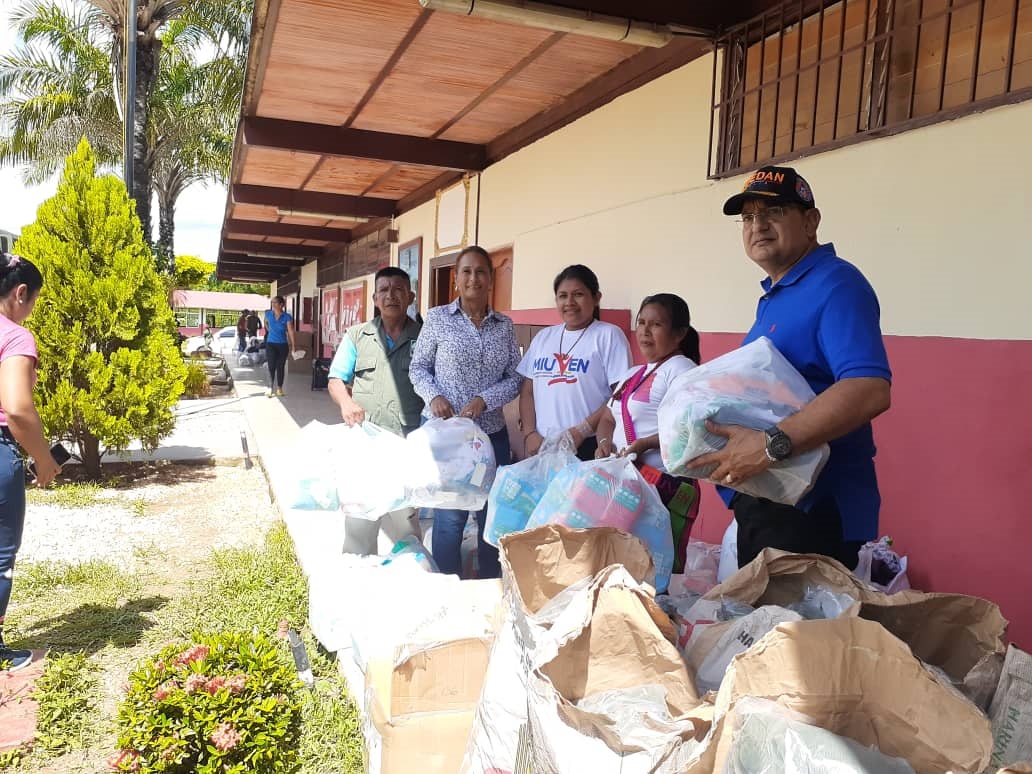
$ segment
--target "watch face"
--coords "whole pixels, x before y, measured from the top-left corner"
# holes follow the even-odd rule
[[[785,459],[791,455],[792,449],[792,443],[789,437],[783,433],[777,433],[769,437],[768,446],[772,456],[779,460]]]

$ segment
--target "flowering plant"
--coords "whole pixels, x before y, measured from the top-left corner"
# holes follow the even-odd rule
[[[196,636],[189,643],[171,644],[139,666],[129,677],[126,697],[119,710],[119,751],[107,761],[112,771],[172,774],[228,772],[288,772],[297,770],[301,715],[300,684],[285,646],[265,636],[231,633]]]

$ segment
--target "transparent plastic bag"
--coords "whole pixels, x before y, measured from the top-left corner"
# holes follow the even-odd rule
[[[447,419],[433,418],[405,438],[408,449],[406,480],[409,488],[407,505],[414,507],[426,507],[476,511],[484,506],[495,477],[496,467],[493,448],[489,437],[469,418],[454,417]]]
[[[751,343],[689,371],[677,378],[662,401],[658,412],[661,453],[667,471],[674,475],[705,480],[713,471],[713,466],[690,467],[688,463],[697,457],[723,448],[728,439],[710,433],[705,426],[706,420],[760,430],[770,428],[798,411],[816,396],[807,382],[765,336]],[[793,506],[809,491],[827,460],[831,450],[825,446],[775,464],[762,473],[736,483],[733,488],[742,493]]]
[[[798,612],[803,618],[810,620],[820,620],[838,618],[858,602],[857,600],[847,594],[833,591],[827,587],[821,586],[811,586],[806,588],[803,599],[798,602],[787,605],[788,609]]]
[[[557,473],[526,524],[527,530],[547,524],[561,524],[573,528],[614,527],[633,534],[644,542],[652,555],[656,573],[656,590],[663,593],[667,588],[673,567],[674,550],[670,516],[654,487],[647,482],[628,458],[613,457],[571,464]]]
[[[869,542],[862,547],[859,553],[859,560],[854,575],[878,590],[891,594],[911,588],[907,574],[907,556],[900,557],[892,548],[893,541],[890,537],[884,536],[877,541]]]
[[[689,540],[686,545],[684,568],[683,573],[672,575],[670,587],[672,594],[682,594],[689,591],[704,594],[717,585],[721,546],[711,544],[696,540]]]
[[[430,553],[414,534],[396,542],[390,554],[382,562],[382,566],[394,563],[413,563],[428,572],[440,572]]]
[[[501,536],[525,529],[530,516],[543,497],[549,485],[559,471],[578,461],[573,452],[560,448],[548,451],[541,451],[537,454],[519,462],[498,468],[493,485],[488,496],[487,513],[484,535],[485,542],[498,547]]]

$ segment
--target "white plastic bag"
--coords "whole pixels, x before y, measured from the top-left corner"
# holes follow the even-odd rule
[[[570,464],[557,473],[526,524],[527,529],[550,524],[560,524],[574,528],[613,527],[635,535],[649,548],[655,565],[656,589],[660,593],[667,589],[673,567],[674,553],[673,538],[669,512],[663,504],[655,488],[644,479],[631,460],[619,457]]]
[[[738,528],[737,522],[733,517],[725,532],[722,540],[717,578],[718,583],[722,583],[728,578],[739,570],[737,542]]]
[[[496,464],[491,440],[470,418],[454,417],[447,419],[433,418],[405,438],[408,449],[405,474],[409,487],[407,505],[414,507],[444,508],[476,511],[484,506],[495,476]]]
[[[900,557],[891,547],[893,542],[890,537],[884,536],[877,541],[869,542],[862,547],[859,553],[859,560],[854,575],[878,590],[891,594],[911,588],[907,574],[907,556]]]
[[[807,382],[765,336],[683,374],[670,387],[660,405],[658,415],[662,459],[669,474],[705,480],[713,471],[713,466],[693,468],[688,463],[701,455],[720,450],[728,439],[710,433],[705,426],[706,420],[760,430],[768,429],[797,412],[816,396]],[[794,506],[812,486],[827,460],[831,450],[825,446],[775,464],[762,473],[735,483],[732,488],[745,494]]]
[[[891,757],[857,742],[806,722],[795,713],[769,700],[745,697],[736,704],[732,743],[723,774],[913,774],[914,770],[904,759]]]
[[[290,508],[305,510],[337,510],[339,506],[335,466],[333,456],[337,449],[339,434],[335,427],[314,421],[301,429],[295,453],[292,457],[298,465],[289,478],[290,493],[287,498]]]
[[[336,447],[332,452],[331,462],[335,470],[340,511],[346,515],[375,520],[387,513],[406,506],[405,489],[401,474],[405,469],[404,463],[406,446],[404,439],[370,422],[350,427],[343,424],[331,426],[338,436]]]
[[[693,664],[698,664],[695,676],[695,685],[700,695],[712,690],[718,690],[729,665],[734,657],[750,648],[777,625],[786,622],[803,620],[799,613],[781,607],[770,605],[761,607],[745,616],[726,623],[710,625],[721,629],[719,639],[714,643],[705,635],[711,627],[697,625],[685,650],[685,657],[690,670]]]
[[[489,494],[484,539],[488,543],[497,547],[502,536],[525,529],[530,517],[557,473],[569,465],[578,462],[577,457],[567,450],[557,449],[553,451],[542,452],[516,463],[498,468],[494,482]]]

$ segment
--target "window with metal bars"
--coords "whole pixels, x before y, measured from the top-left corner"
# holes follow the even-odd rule
[[[709,176],[729,176],[768,163],[775,163],[949,119],[994,106],[1032,98],[1032,0],[791,0],[729,31],[718,40],[714,63]]]

